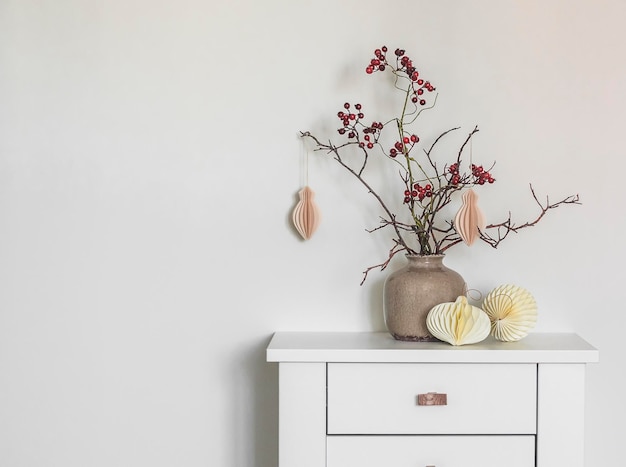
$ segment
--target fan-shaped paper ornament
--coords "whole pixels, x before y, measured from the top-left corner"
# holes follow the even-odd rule
[[[483,304],[483,308],[489,317],[491,324],[491,334],[498,340],[507,342],[518,341],[527,335],[531,329],[535,326],[537,318],[537,305],[535,299],[526,289],[513,285],[501,285],[490,292],[485,298]]]
[[[479,208],[477,203],[478,197],[472,189],[468,189],[462,196],[463,203],[454,220],[454,226],[461,239],[470,247],[479,236],[479,230],[484,230],[485,226],[484,216]]]
[[[476,343],[482,341],[489,335],[490,329],[490,323],[489,318],[484,311],[477,307],[470,305],[465,296],[459,296],[454,303],[448,302],[437,305],[430,310],[426,320],[427,327],[431,334],[436,338],[456,346]]]
[[[314,193],[310,187],[306,186],[299,191],[299,201],[294,209],[292,216],[292,220],[294,225],[302,237],[306,240],[310,238],[316,230],[319,224],[320,218],[320,212],[314,200]]]

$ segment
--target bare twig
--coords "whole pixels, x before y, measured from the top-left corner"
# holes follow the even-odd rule
[[[411,253],[416,253],[407,244],[401,235],[400,230],[395,221],[395,216],[386,205],[382,199],[362,177],[362,172],[367,161],[365,161],[363,166],[359,172],[356,171],[342,160],[339,153],[339,148],[331,144],[333,143],[325,144],[321,143],[318,139],[309,132],[301,132],[301,137],[310,137],[315,141],[319,149],[324,149],[334,154],[334,159],[360,181],[366,188],[371,195],[375,197],[378,202],[389,218],[389,225],[391,225],[396,233],[397,239],[394,240],[406,250]]]
[[[534,220],[526,222],[520,225],[516,225],[512,222],[511,213],[509,212],[507,219],[501,223],[490,224],[485,227],[485,231],[480,232],[480,238],[486,243],[495,248],[511,233],[517,233],[519,230],[536,225],[546,214],[549,210],[554,209],[560,206],[570,204],[580,204],[579,195],[571,195],[556,202],[551,203],[546,195],[545,205],[540,202],[531,183],[529,186],[533,197],[540,209],[540,212]],[[488,229],[495,229],[495,235],[489,235],[486,231]]]
[[[367,278],[368,273],[372,270],[377,269],[384,271],[394,256],[399,253],[406,250],[406,248],[396,242],[393,248],[389,252],[388,258],[386,260],[379,264],[368,267],[363,273],[363,278],[360,284],[362,286]]]

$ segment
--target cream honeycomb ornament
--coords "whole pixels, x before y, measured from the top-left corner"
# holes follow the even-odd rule
[[[521,287],[513,285],[501,285],[492,290],[485,298],[482,307],[485,312],[489,317],[491,324],[491,333],[495,339],[506,342],[513,342],[524,338],[535,325],[537,320],[537,305],[533,296],[525,289]]]
[[[476,343],[482,341],[489,335],[490,329],[490,320],[483,310],[468,303],[466,296],[459,296],[455,302],[448,302],[437,305],[431,309],[428,314],[426,323],[429,331],[432,335],[438,339],[456,346]]]

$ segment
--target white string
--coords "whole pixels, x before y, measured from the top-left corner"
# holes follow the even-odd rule
[[[303,139],[301,149],[301,156],[300,161],[301,165],[300,172],[301,182],[304,181],[303,186],[309,186],[309,156],[310,152],[309,147]]]
[[[308,186],[309,182],[309,151],[307,146],[305,156],[305,186]]]

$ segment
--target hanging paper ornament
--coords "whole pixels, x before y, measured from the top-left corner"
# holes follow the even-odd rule
[[[454,220],[454,227],[461,238],[467,245],[471,246],[480,234],[480,230],[484,230],[485,226],[485,222],[483,214],[477,204],[478,197],[472,189],[468,189],[462,196],[463,203]]]
[[[300,200],[294,209],[292,217],[293,223],[296,228],[302,237],[307,240],[311,237],[318,227],[320,218],[320,212],[314,200],[314,193],[310,187],[306,186],[298,192]]]

